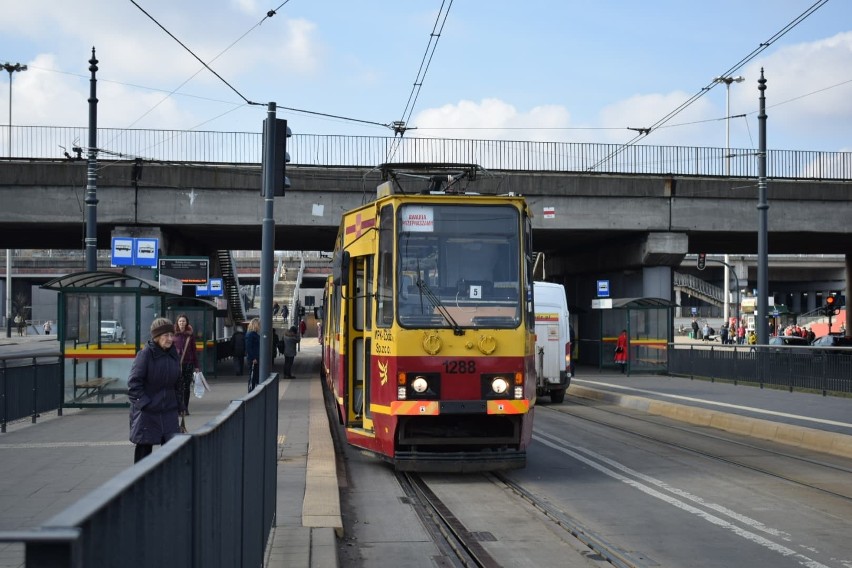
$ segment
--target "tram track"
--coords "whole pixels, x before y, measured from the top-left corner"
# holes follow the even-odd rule
[[[432,491],[420,475],[412,473],[396,472],[396,479],[424,524],[436,545],[455,566],[486,568],[500,568],[501,564],[483,548],[478,539],[452,512],[448,506]]]
[[[649,425],[658,428],[687,433],[691,436],[698,436],[704,439],[749,449],[760,453],[764,456],[789,460],[835,474],[852,474],[852,469],[838,465],[743,441],[702,431],[694,427],[682,427],[650,418],[646,418],[608,408],[602,408],[594,403],[581,400],[573,400],[571,405],[565,405],[558,407],[539,407],[548,411],[569,416],[576,419],[613,429],[633,436],[669,447],[687,451],[694,454],[792,483],[805,488],[848,501],[852,501],[852,488],[847,492],[839,492],[799,478],[789,474],[750,463],[742,459],[735,459],[697,448],[695,444],[689,445],[618,424],[611,420],[586,416],[570,410],[574,405],[596,411],[602,415],[615,417]],[[754,461],[765,461],[760,458]]]
[[[446,558],[454,566],[496,568],[504,565],[489,553],[481,543],[482,533],[470,531],[443,501],[430,489],[427,481],[420,474],[397,472],[396,478],[440,550],[444,553]],[[484,481],[500,486],[502,494],[509,494],[533,507],[545,522],[556,528],[556,532],[576,542],[578,547],[589,549],[585,558],[593,564],[606,563],[617,568],[646,568],[647,564],[640,559],[632,558],[617,546],[583,526],[574,518],[540,498],[503,473],[495,472],[480,474]],[[495,540],[491,537],[484,540]]]

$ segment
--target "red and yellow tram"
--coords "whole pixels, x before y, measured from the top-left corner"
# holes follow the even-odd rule
[[[333,395],[348,442],[382,457],[402,471],[486,471],[524,467],[531,437],[535,398],[534,319],[530,212],[522,196],[452,194],[435,191],[416,195],[387,194],[343,215],[334,253],[334,273],[325,285],[323,317],[323,375]]]

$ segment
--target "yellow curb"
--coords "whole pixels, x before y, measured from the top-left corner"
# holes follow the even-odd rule
[[[729,432],[843,457],[852,458],[852,436],[805,427],[786,424],[691,406],[661,401],[633,395],[625,395],[571,384],[568,394],[582,398],[605,401],[620,406],[700,426],[705,426]]]

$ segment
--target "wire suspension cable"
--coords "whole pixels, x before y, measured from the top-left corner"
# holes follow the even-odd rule
[[[214,70],[204,61],[198,56],[187,46],[182,42],[136,2],[136,0],[129,0],[135,6],[159,27],[197,60],[235,93],[249,105],[262,105],[263,103],[254,102],[248,99],[226,80]]]
[[[442,0],[442,2],[430,35],[429,40],[418,70],[416,78],[402,114],[402,117],[399,123],[400,127],[398,131],[401,139],[405,131],[405,124],[410,118],[415,106],[424,82],[425,76],[427,72],[451,8],[454,0],[450,0],[445,11],[444,9],[447,0]],[[385,162],[390,162],[400,146],[398,141],[389,148]]]
[[[604,163],[608,162],[628,147],[634,144],[676,116],[703,96],[716,85],[717,81],[712,81],[680,105],[648,127],[640,129],[638,134],[592,166],[587,169],[590,171],[594,170]],[[826,4],[829,0],[819,0],[764,42],[760,43],[753,51],[718,76],[727,76],[731,75],[748,63],[811,15],[817,10]]]

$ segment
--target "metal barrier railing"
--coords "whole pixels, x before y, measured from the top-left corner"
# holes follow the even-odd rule
[[[0,406],[0,432],[5,433],[9,422],[30,417],[35,424],[40,413],[56,410],[62,413],[63,390],[62,377],[62,353],[45,353],[36,355],[22,356],[18,355],[8,356],[0,356]]]
[[[727,176],[757,178],[759,167],[756,149],[730,149],[710,147],[664,146],[470,139],[451,139],[295,134],[287,142],[293,165],[371,167],[384,163],[419,162],[474,163],[491,170],[585,172],[660,175]],[[232,164],[260,164],[262,133],[98,128],[99,161],[128,160],[138,157],[146,160]],[[83,127],[12,126],[11,138],[8,125],[0,125],[0,155],[20,159],[63,159],[80,140],[88,140],[88,129]],[[768,177],[777,179],[852,180],[852,152],[768,150],[766,162]],[[12,149],[5,148],[7,139],[12,141]]]
[[[830,393],[852,393],[852,350],[841,348],[774,346],[733,346],[719,347],[689,346],[670,344],[668,351],[668,374],[753,383],[775,386],[791,390],[807,390],[820,392],[824,395]]]
[[[84,566],[140,568],[154,566],[219,567],[262,566],[265,546],[275,519],[277,484],[277,429],[278,375],[274,374],[252,392],[233,402],[216,418],[191,435],[180,435],[152,454],[118,475],[35,530],[0,533],[0,542],[24,542],[27,568],[68,568]]]

